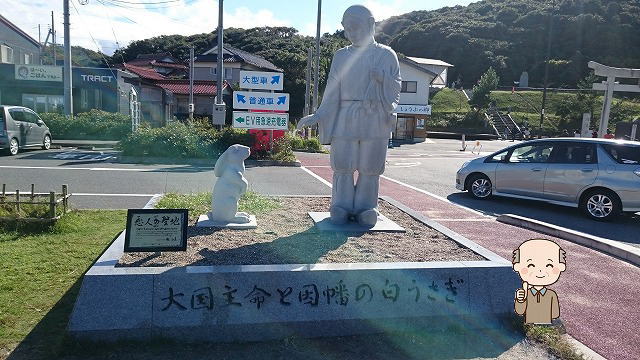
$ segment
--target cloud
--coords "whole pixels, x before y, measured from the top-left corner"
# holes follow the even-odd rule
[[[132,41],[163,35],[190,35],[214,31],[217,26],[217,2],[209,0],[184,0],[178,5],[159,9],[155,8],[132,6],[123,7],[109,4],[103,0],[89,0],[87,5],[80,5],[79,0],[71,0],[71,34],[72,44],[111,54],[117,49],[116,40],[122,48]],[[42,24],[42,41],[45,40],[52,9],[55,14],[56,30],[58,43],[62,43],[63,37],[62,10],[61,1],[34,0],[28,1],[0,0],[0,8],[11,9],[2,14],[33,37],[38,40],[38,24]],[[280,19],[267,9],[250,9],[246,7],[240,7],[225,12],[224,23],[225,28],[231,27],[248,28],[260,26],[291,26],[288,21]]]

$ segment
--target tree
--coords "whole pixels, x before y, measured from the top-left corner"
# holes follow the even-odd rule
[[[482,110],[488,108],[491,101],[490,96],[491,91],[496,90],[499,82],[499,79],[495,70],[491,66],[481,77],[478,82],[473,88],[473,93],[471,98],[469,102],[470,105],[476,108],[476,116]]]

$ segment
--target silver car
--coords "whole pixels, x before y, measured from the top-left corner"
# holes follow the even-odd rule
[[[6,150],[11,155],[16,155],[20,148],[35,147],[41,147],[46,150],[50,149],[52,137],[49,129],[46,125],[35,112],[28,108],[19,106],[6,106],[0,105],[0,149]]]
[[[486,199],[493,195],[524,199],[540,200],[555,204],[580,208],[587,216],[598,221],[611,220],[622,212],[640,212],[640,144],[636,142],[589,138],[557,138],[528,141],[512,146],[489,155],[465,162],[457,172],[456,181],[456,189],[467,190],[472,197],[479,199]]]

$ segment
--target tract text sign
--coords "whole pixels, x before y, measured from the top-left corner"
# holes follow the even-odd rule
[[[261,90],[274,90],[279,91],[283,90],[283,83],[284,77],[283,73],[277,72],[269,72],[247,71],[240,71],[240,87],[244,89]]]
[[[235,91],[233,94],[233,105],[234,109],[242,109],[276,111],[280,111],[285,112],[289,110],[289,93],[251,92],[247,91]]]
[[[255,112],[247,112],[233,111],[233,128],[248,129],[273,130],[288,130],[288,114],[265,113]]]

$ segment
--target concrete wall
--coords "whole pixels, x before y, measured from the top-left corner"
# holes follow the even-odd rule
[[[13,50],[13,61],[10,63],[19,64],[24,64],[24,54],[32,54],[32,64],[40,65],[40,50],[38,46],[32,42],[28,40],[22,35],[16,32],[3,22],[0,22],[0,44],[10,46]]]

